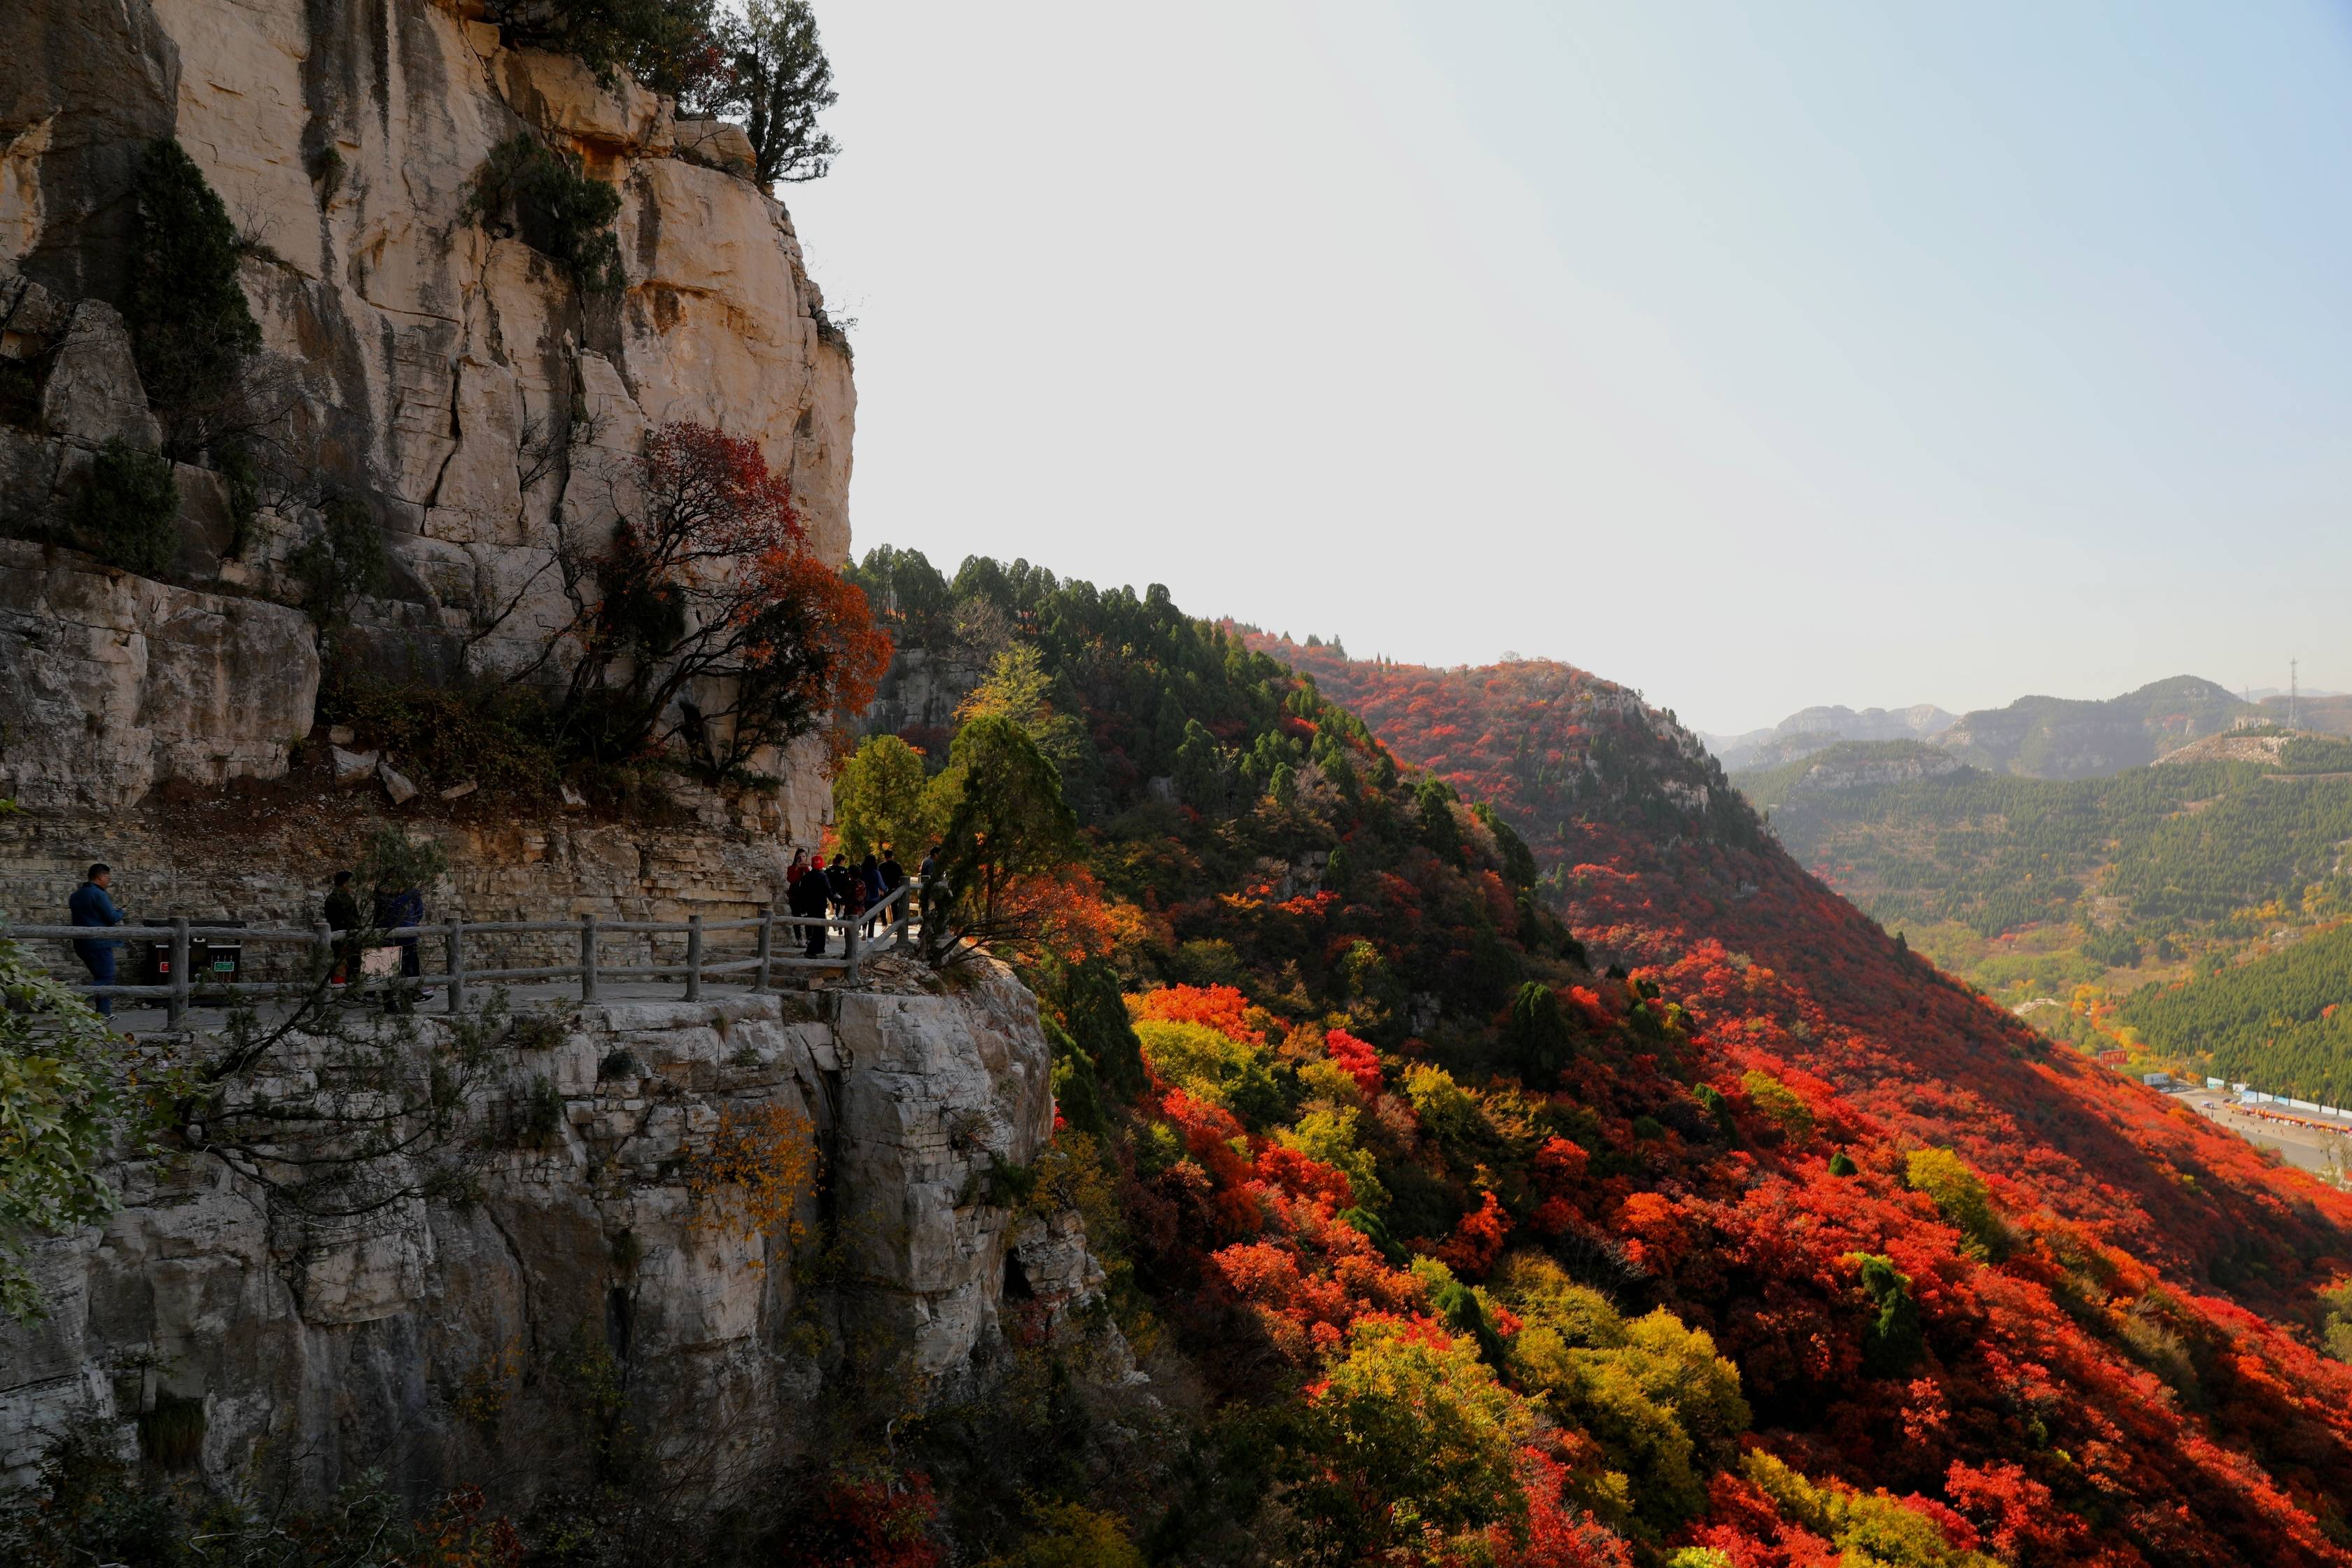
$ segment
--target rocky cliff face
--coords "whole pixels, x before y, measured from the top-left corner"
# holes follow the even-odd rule
[[[650,1451],[688,1489],[718,1498],[806,1446],[855,1350],[862,1378],[908,1404],[975,1373],[1004,1341],[1008,1313],[1051,1327],[1090,1299],[1099,1281],[1073,1216],[1022,1216],[992,1202],[988,1172],[1033,1161],[1053,1130],[1048,1053],[1030,995],[1003,969],[979,966],[951,984],[886,961],[866,990],[698,1004],[634,1002],[576,1008],[557,1030],[510,1037],[466,1110],[467,1184],[338,1222],[314,1218],[222,1157],[186,1151],[124,1171],[127,1205],[106,1226],[43,1244],[37,1268],[53,1314],[31,1329],[0,1329],[0,1464],[18,1481],[68,1419],[89,1419],[132,1448],[140,1415],[167,1403],[202,1409],[201,1470],[225,1482],[260,1450],[293,1457],[320,1488],[379,1465],[425,1489],[495,1468],[520,1472],[518,1500],[573,1473],[583,1365]],[[780,1127],[819,1152],[819,1178],[793,1215],[810,1237],[795,1255],[781,1220],[763,1235],[695,1184],[717,1129],[726,1124]],[[327,1055],[299,1044],[282,1060],[281,1080],[320,1071]],[[429,1021],[414,1048],[429,1049],[446,1025]]]
[[[148,138],[175,135],[221,196],[247,245],[241,280],[268,345],[256,373],[292,469],[363,501],[389,544],[395,584],[360,610],[355,642],[377,664],[445,674],[462,659],[493,666],[527,658],[562,613],[550,565],[558,506],[580,512],[650,424],[688,419],[752,437],[791,485],[821,554],[845,559],[854,394],[847,345],[828,322],[785,211],[750,180],[730,128],[677,122],[667,100],[554,55],[502,48],[496,28],[430,0],[39,0],[0,8],[0,354],[37,377],[30,428],[0,429],[0,511],[25,513],[59,501],[110,435],[152,446],[153,430],[119,317],[136,163]],[[557,263],[469,214],[467,196],[495,147],[530,132],[617,189],[623,288],[583,290]],[[283,561],[319,524],[306,500],[267,495],[258,523],[238,535],[216,476],[183,468],[182,582],[236,596],[287,599]],[[139,701],[121,675],[49,673],[40,692],[0,691],[11,732],[82,722],[127,759],[141,742],[117,739],[116,718]],[[162,764],[209,747],[196,776],[269,772],[290,731],[277,703],[250,713],[216,688],[198,702],[230,714],[237,733],[162,737]],[[215,614],[191,645],[172,647],[176,622],[137,628],[152,665],[276,660],[278,633],[257,615],[254,636],[224,651]],[[96,591],[12,559],[8,610],[71,623]],[[65,777],[45,755],[24,764],[32,789],[68,799],[139,794],[142,769],[124,765],[118,784]],[[119,605],[98,614],[110,626],[148,613]],[[813,769],[817,753],[806,748],[776,772]],[[0,664],[27,647],[12,621]]]
[[[0,542],[0,708],[8,731],[0,743],[0,795],[43,805],[109,811],[139,801],[165,778],[215,785],[236,777],[275,777],[286,772],[289,745],[309,731],[320,677],[312,626],[299,610],[242,597],[203,593],[98,567],[83,558],[16,541]]]

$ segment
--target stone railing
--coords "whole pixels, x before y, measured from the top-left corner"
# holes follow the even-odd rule
[[[83,995],[164,1002],[169,1026],[178,1027],[193,1002],[300,994],[314,989],[339,961],[352,966],[354,984],[366,978],[366,956],[437,942],[445,968],[393,983],[442,986],[448,1013],[463,1012],[469,985],[577,980],[581,1002],[598,1002],[600,982],[680,980],[685,1001],[700,1000],[705,981],[746,978],[754,991],[772,990],[778,979],[796,973],[840,973],[856,984],[864,961],[876,950],[903,948],[920,927],[919,881],[908,881],[858,913],[823,917],[777,915],[772,908],[752,918],[707,922],[698,913],[682,921],[601,921],[593,913],[568,921],[449,921],[394,928],[335,931],[322,921],[307,930],[195,924],[182,916],[165,925],[136,928],[55,925],[0,926],[0,937],[70,942],[151,942],[169,949],[163,984],[77,985]],[[191,972],[191,956],[199,942],[253,943],[294,948],[309,959],[301,978],[201,983]],[[579,959],[572,963],[468,969],[467,940],[566,932],[578,934]],[[606,940],[641,935],[646,940],[646,963],[607,963],[601,950]],[[714,953],[706,944],[709,937],[753,933],[751,952]],[[796,941],[822,929],[824,956],[808,957]],[[684,939],[675,962],[664,962],[657,944],[665,935]]]

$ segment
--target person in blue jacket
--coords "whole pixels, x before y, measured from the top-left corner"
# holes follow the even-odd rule
[[[86,881],[69,896],[68,908],[74,927],[110,928],[124,924],[124,916],[110,898],[110,868],[103,863],[94,863],[89,868]],[[73,946],[91,975],[94,985],[108,987],[115,984],[118,940],[77,940]],[[94,999],[98,1013],[110,1018],[112,996],[101,991]]]

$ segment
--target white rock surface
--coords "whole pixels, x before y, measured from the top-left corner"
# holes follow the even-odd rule
[[[480,616],[514,606],[502,626],[462,656],[497,668],[523,663],[568,613],[549,565],[558,500],[584,518],[649,422],[695,420],[752,437],[791,483],[815,548],[831,562],[846,558],[854,395],[848,347],[827,321],[785,210],[740,174],[740,132],[699,126],[695,143],[713,167],[678,159],[669,102],[624,79],[604,87],[575,59],[500,47],[496,29],[436,0],[390,0],[373,7],[268,0],[45,0],[0,9],[0,100],[30,115],[0,143],[0,311],[22,270],[77,314],[46,394],[53,424],[86,447],[116,433],[151,439],[152,422],[137,405],[117,323],[82,297],[120,286],[129,181],[147,137],[176,134],[253,247],[242,277],[274,365],[289,376],[299,441],[320,479],[369,496],[394,561],[394,598],[360,605],[349,646],[372,659],[446,674]],[[626,285],[618,294],[583,294],[555,262],[467,214],[474,182],[497,146],[521,133],[543,135],[622,194],[616,226]],[[264,518],[299,534],[223,568],[224,530],[207,522],[180,567],[270,590],[270,568],[312,522]],[[1,432],[0,487],[44,498],[58,488],[66,457]],[[812,835],[823,820],[822,779],[793,780],[792,820]],[[822,752],[806,746],[759,770],[786,777],[815,767]],[[593,422],[580,464],[562,456],[576,414]]]
[[[224,1481],[265,1438],[303,1456],[321,1487],[349,1477],[396,1441],[408,1464],[446,1475],[468,1450],[457,1400],[488,1367],[514,1432],[551,1418],[547,1360],[580,1334],[611,1349],[628,1383],[631,1419],[693,1483],[720,1491],[808,1443],[843,1331],[913,1391],[950,1385],[994,1352],[1008,1310],[1063,1321],[1101,1281],[1073,1215],[1023,1221],[1015,1259],[1011,1215],[971,1200],[992,1160],[1031,1160],[1052,1127],[1046,1047],[1027,992],[992,966],[939,994],[828,993],[840,1016],[830,1025],[800,1000],[738,995],[716,1004],[635,1002],[580,1008],[550,1049],[508,1049],[502,1080],[474,1101],[488,1149],[477,1199],[457,1206],[412,1198],[346,1221],[309,1220],[207,1155],[125,1168],[126,1207],[103,1226],[36,1246],[34,1260],[52,1316],[29,1327],[0,1325],[0,1466],[19,1483],[58,1423],[87,1415],[122,1432],[158,1387],[206,1402],[204,1472]],[[821,1144],[851,1277],[820,1288],[801,1283],[782,1234],[754,1235],[692,1194],[687,1173],[722,1119],[761,1115],[772,1107]],[[533,1144],[516,1118],[541,1079],[562,1100],[552,1139]],[[641,1070],[600,1079],[600,1065],[625,1050]],[[117,1367],[160,1357],[158,1378],[119,1378]],[[812,1190],[798,1215],[814,1237],[824,1206]]]
[[[302,613],[284,606],[195,592],[100,567],[82,557],[19,541],[0,540],[0,724],[8,738],[0,757],[0,795],[14,794],[26,807],[110,809],[137,802],[166,778],[215,784],[238,776],[274,777],[285,772],[289,743],[310,728],[320,672],[310,626]]]
[[[119,312],[101,301],[88,299],[74,306],[54,355],[42,395],[41,417],[48,433],[93,447],[118,437],[143,450],[153,451],[161,445],[161,426],[149,410],[126,329]]]

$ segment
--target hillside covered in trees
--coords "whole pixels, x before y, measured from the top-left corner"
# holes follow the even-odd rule
[[[2209,1074],[2258,1083],[2268,1090],[2339,1106],[2352,1097],[2352,925],[2338,925],[2247,963],[2207,972],[2189,983],[2151,985],[2133,993],[2115,1010],[2116,1022],[2162,1049],[2193,1052]]]
[[[2243,1037],[2208,1039],[2180,1007],[2158,1007],[2135,1034],[2122,1036],[2116,1003],[2145,986],[2203,985],[2242,963],[2253,966],[2232,980],[2233,994],[2253,994],[2278,968],[2257,961],[2344,919],[2352,892],[2352,744],[2332,738],[2262,729],[2196,742],[2165,763],[2102,779],[2059,783],[2000,775],[1966,766],[1928,773],[1900,745],[1844,745],[1737,781],[1796,858],[1913,944],[2013,1006],[2032,1006],[2039,1026],[2091,1048],[2148,1047],[2150,1062],[2175,1061],[2287,1090],[2286,1061],[2266,1064]]]
[[[1076,1207],[1109,1270],[1111,1312],[1161,1394],[1151,1434],[1078,1393],[1051,1345],[1033,1347],[1003,1392],[892,1439],[893,1496],[922,1500],[904,1536],[1008,1562],[2017,1564],[2352,1562],[2352,1369],[2314,1347],[2347,1341],[2330,1295],[2352,1258],[2352,1200],[2268,1163],[2232,1136],[2063,1050],[1928,966],[1783,853],[1666,713],[1564,666],[1438,672],[1299,654],[1181,614],[1162,591],[1100,590],[1023,565],[970,561],[951,582],[914,555],[879,552],[856,574],[901,641],[984,669],[951,740],[869,736],[840,782],[844,842],[956,834],[996,756],[1034,753],[1069,784],[1024,879],[1047,897],[1004,896],[998,951],[1018,952],[1055,1026],[1062,1131],[1020,1201]]]

